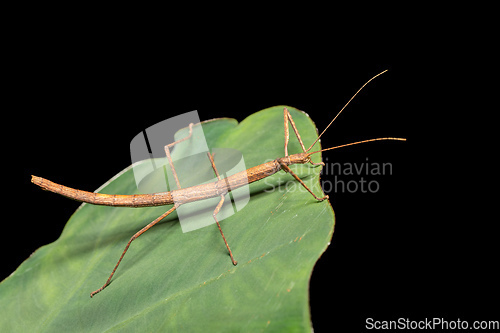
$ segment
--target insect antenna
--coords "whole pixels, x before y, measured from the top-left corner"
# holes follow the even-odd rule
[[[337,118],[342,112],[356,96],[366,85],[377,77],[388,71],[386,70],[385,70],[380,73],[374,76],[370,79],[364,84],[359,89],[349,100],[342,108],[333,119],[313,143],[305,152],[307,152],[311,149],[330,126]]]
[[[376,141],[386,140],[405,141],[407,140],[404,138],[384,137],[382,138],[377,138],[359,141],[351,143],[341,145],[324,149],[312,152],[307,155],[309,155],[317,153],[326,151],[340,148],[358,144]]]

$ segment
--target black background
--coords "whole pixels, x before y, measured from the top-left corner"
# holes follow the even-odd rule
[[[181,113],[197,110],[202,120],[220,117],[232,117],[240,121],[252,113],[271,106],[285,104],[307,112],[321,131],[359,87],[371,77],[385,69],[389,71],[366,87],[321,139],[324,147],[376,137],[392,136],[408,138],[407,142],[377,142],[324,153],[329,162],[390,162],[394,174],[375,177],[381,187],[377,193],[329,193],[336,218],[335,232],[330,246],[317,263],[310,283],[311,313],[315,332],[346,329],[362,331],[367,317],[391,321],[405,316],[413,320],[435,317],[448,319],[492,319],[490,302],[498,298],[497,275],[492,264],[498,253],[489,225],[469,214],[467,205],[448,200],[455,190],[448,186],[457,181],[455,159],[441,139],[442,110],[416,107],[430,101],[428,83],[436,78],[419,65],[420,59],[411,48],[399,46],[396,38],[384,42],[386,36],[374,34],[372,43],[344,54],[344,45],[333,38],[316,39],[285,37],[286,28],[270,36],[273,41],[261,45],[245,43],[252,36],[206,35],[178,40],[172,35],[152,39],[131,33],[73,31],[65,32],[55,26],[41,32],[34,30],[25,36],[14,67],[12,120],[3,124],[10,134],[5,140],[10,156],[4,163],[14,172],[13,185],[5,189],[13,191],[11,205],[23,204],[18,214],[7,218],[8,234],[2,245],[2,278],[7,276],[38,247],[56,240],[79,203],[40,190],[29,182],[32,173],[75,188],[92,191],[130,164],[129,142],[137,133],[158,122]],[[335,181],[325,175],[324,180]]]

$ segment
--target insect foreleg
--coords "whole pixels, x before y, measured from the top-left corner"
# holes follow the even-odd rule
[[[289,132],[288,123],[289,121],[297,137],[303,151],[303,152],[307,152],[301,138],[298,130],[296,126],[290,113],[287,108],[284,108],[284,117],[285,139],[285,157],[288,157],[288,152]],[[316,163],[311,161],[309,162],[313,165],[326,165],[322,162]]]
[[[289,156],[288,155],[288,151],[289,133],[288,123],[289,121],[291,125],[304,152],[306,152],[306,150],[303,143],[297,128],[292,118],[292,117],[287,108],[284,108],[284,118],[285,138],[285,157]]]
[[[329,198],[328,194],[321,198],[317,197],[312,191],[312,190],[308,188],[306,184],[285,164],[281,164],[282,169],[286,172],[291,174],[297,181],[299,181],[302,186],[313,195],[314,198],[319,201],[322,201]]]

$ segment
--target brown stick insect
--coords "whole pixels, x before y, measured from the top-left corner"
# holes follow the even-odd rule
[[[31,181],[43,189],[56,193],[75,200],[96,205],[118,206],[125,207],[146,207],[166,205],[174,205],[170,209],[140,230],[131,237],[109,277],[103,286],[90,294],[91,297],[100,292],[107,287],[132,242],[146,231],[166,217],[183,204],[216,197],[220,197],[220,201],[213,212],[213,216],[226,246],[233,265],[237,265],[232,252],[220,225],[217,216],[224,202],[225,195],[230,191],[272,175],[282,170],[291,175],[319,202],[329,198],[328,195],[319,198],[289,167],[290,165],[310,163],[314,165],[324,165],[324,162],[316,163],[312,162],[310,156],[316,153],[358,144],[383,140],[394,140],[405,141],[405,138],[382,137],[355,142],[311,152],[309,152],[319,139],[347,106],[368,83],[385,72],[383,71],[370,79],[354,94],[315,141],[306,149],[295,124],[288,110],[284,107],[284,126],[285,142],[284,146],[285,156],[263,164],[245,170],[223,179],[219,175],[211,153],[207,154],[218,181],[184,188],[182,189],[171,158],[170,149],[175,145],[191,137],[193,129],[193,124],[189,124],[189,135],[165,146],[165,152],[178,189],[172,191],[149,194],[125,195],[94,193],[75,189],[58,184],[37,176],[32,176]],[[289,129],[290,124],[295,133],[303,151],[292,155],[288,155]]]

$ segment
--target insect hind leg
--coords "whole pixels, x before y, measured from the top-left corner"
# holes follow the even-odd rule
[[[166,217],[176,209],[179,205],[176,205],[170,209],[166,212],[153,221],[151,222],[136,233],[131,237],[126,246],[114,268],[105,284],[100,288],[90,294],[91,299],[95,295],[103,290],[110,284],[111,280],[122,260],[129,248],[132,242],[136,239],[146,231]]]
[[[178,189],[182,189],[176,172],[173,163],[170,152],[170,147],[172,147],[176,144],[186,140],[190,138],[192,135],[192,128],[194,124],[190,122],[189,127],[189,135],[186,137],[169,144],[164,147],[166,155],[168,160]]]

